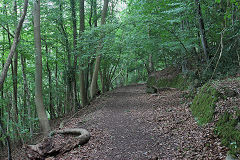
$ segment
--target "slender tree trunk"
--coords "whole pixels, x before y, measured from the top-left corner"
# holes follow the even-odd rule
[[[4,62],[5,64],[4,59],[4,57],[3,59],[5,50],[5,46],[3,43],[2,48],[2,62],[1,60],[2,64],[2,70],[4,67]],[[1,103],[2,108],[1,106],[0,109],[0,120],[1,122],[1,117],[3,117],[4,111],[4,105],[5,105],[3,101]],[[0,143],[0,147],[2,152],[4,150],[4,146],[3,142],[5,141],[1,140]],[[4,98],[4,92],[2,88],[1,95],[2,101]],[[2,37],[3,35],[3,42],[5,42],[5,38],[4,31]],[[2,134],[4,133],[0,133],[0,134],[1,137],[6,136]]]
[[[55,61],[55,86],[56,84],[55,90],[56,102],[57,114],[58,118],[62,113],[61,110],[62,112],[62,107],[60,107],[59,102],[59,98],[58,83],[58,63],[59,62]],[[56,60],[58,60],[58,50],[56,47]]]
[[[2,48],[2,61],[1,59],[2,65],[2,71],[4,69],[4,65],[5,63],[4,58],[3,58],[5,54],[4,55],[5,50],[5,46],[3,43]],[[4,91],[2,86],[1,95],[2,99],[4,99]],[[5,37],[4,32],[2,32],[3,42],[5,42]],[[1,108],[0,106],[0,109],[2,109],[1,112],[0,116],[2,117],[3,115],[3,107]]]
[[[90,6],[91,4],[90,11],[89,22],[89,26],[92,27],[92,23],[93,11],[93,4],[94,2],[93,1],[95,0],[91,0],[90,3],[91,3]]]
[[[72,15],[73,31],[73,44],[74,56],[74,60],[72,76],[73,77],[72,82],[73,101],[72,104],[73,102],[73,110],[75,111],[77,110],[76,106],[77,102],[77,95],[76,82],[76,78],[75,73],[76,75],[77,58],[78,57],[77,50],[77,29],[76,12],[76,7],[75,9],[76,4],[75,0],[70,0]]]
[[[28,4],[28,0],[25,0],[24,3],[24,7],[23,14],[18,24],[17,29],[16,29],[14,38],[10,51],[9,55],[2,71],[0,78],[0,90],[2,90],[3,86],[3,84],[7,75],[8,70],[11,63],[13,57],[16,50],[17,45],[18,43],[21,30],[23,24],[27,11]]]
[[[208,64],[209,58],[209,53],[208,53],[209,51],[207,41],[205,30],[203,18],[202,14],[201,5],[199,0],[195,0],[196,5],[197,7],[197,11],[199,22],[200,35],[203,49],[205,58],[205,60]]]
[[[100,66],[100,56],[97,56],[96,60],[93,74],[92,79],[90,90],[90,94],[91,98],[94,98],[97,92],[97,87],[98,73]]]
[[[18,115],[17,99],[17,84],[16,80],[17,82],[16,78],[17,80],[16,74],[16,70],[14,69],[18,69],[14,67],[15,60],[14,63],[11,63],[12,76],[13,86],[13,102],[12,100],[13,111],[14,127],[14,134],[17,141],[17,142],[21,142],[19,140],[20,136],[18,126],[18,121],[19,123],[18,119],[19,113]]]
[[[8,160],[12,160],[11,149],[10,139],[8,135],[6,133],[6,129],[5,129],[3,124],[5,123],[2,123],[1,116],[0,118],[0,127],[5,138],[8,150]]]
[[[62,0],[60,0],[59,3],[59,8],[60,14],[59,23],[61,30],[62,33],[64,38],[66,50],[67,52],[67,59],[68,63],[66,75],[67,75],[66,84],[67,82],[66,99],[67,99],[64,108],[65,106],[64,112],[66,112],[66,113],[71,111],[71,107],[73,106],[73,96],[72,79],[72,64],[71,59],[72,59],[70,46],[68,38],[68,35],[65,28],[63,18],[63,11]]]
[[[148,63],[150,75],[153,71],[154,73],[154,66],[152,58],[152,54],[150,54],[149,57],[149,63]]]
[[[40,123],[41,128],[43,132],[44,136],[48,136],[48,134],[50,130],[50,126],[46,113],[43,102],[42,91],[42,64],[41,45],[40,24],[40,0],[34,0],[34,32],[35,50],[36,54],[35,58],[36,62],[35,85],[35,100],[37,112]]]
[[[47,61],[47,67],[48,75],[49,83],[48,81],[49,85],[49,103],[50,115],[51,119],[54,119],[55,118],[55,114],[53,102],[52,89],[52,83],[51,68],[50,70],[48,59]]]
[[[102,81],[101,79],[102,83],[102,93],[105,93],[107,90],[107,78],[106,73],[107,75],[106,71],[107,73],[106,68],[107,67],[103,67],[102,73],[100,70],[100,74]]]
[[[28,113],[27,112],[28,118],[28,123],[30,131],[30,134],[32,137],[33,133],[33,128],[32,121],[30,120],[32,116],[31,108],[30,103],[30,97],[28,85],[27,80],[25,68],[26,68],[26,60],[22,54],[21,56],[21,60],[22,72],[23,76],[24,88],[24,92],[25,102],[26,100],[24,107],[27,107]]]
[[[92,97],[89,97],[88,92],[90,88],[91,90],[91,84],[93,76],[94,68],[94,61],[92,60],[91,59],[89,63],[88,61],[88,73],[86,73],[88,78],[85,80],[89,80],[87,81],[86,82],[86,93],[87,91],[86,96],[87,94],[89,99],[90,98]],[[98,19],[97,10],[97,0],[93,0],[93,4],[92,2],[93,8],[93,23],[94,27],[97,27],[98,23],[97,24]]]
[[[104,94],[105,86],[105,80],[103,76],[103,71],[101,71],[101,67],[99,72],[100,74],[100,79],[102,86],[102,91]]]
[[[48,77],[49,83],[48,81],[49,89],[49,103],[50,115],[51,119],[54,119],[55,118],[55,114],[53,101],[52,90],[52,75],[51,70],[49,66],[49,62],[47,57],[47,60],[47,65]],[[45,47],[47,56],[48,57],[49,55],[47,54],[49,54],[48,49],[47,43],[46,41],[46,45]]]
[[[13,68],[12,72],[13,90],[13,101],[14,117],[15,127],[13,128],[16,128],[16,134],[17,138],[16,136],[17,142],[19,137],[20,139],[20,136],[18,126],[19,121],[18,120],[19,113],[18,112],[18,95],[17,82],[18,84],[17,78],[18,62],[18,53],[19,52],[15,51],[13,59],[13,64],[12,62]],[[17,7],[16,0],[14,2],[14,14],[17,20]],[[15,27],[17,27],[17,25],[15,22]]]
[[[87,89],[85,83],[85,74],[83,69],[84,65],[84,63],[82,64],[80,64],[80,78],[79,76],[80,80],[80,93],[82,105],[83,107],[87,105],[88,101],[86,89]],[[82,37],[81,36],[85,29],[85,22],[84,5],[84,0],[80,0],[80,39],[82,39]],[[80,51],[83,55],[83,51],[81,46],[80,49]],[[84,61],[83,59],[82,61]]]
[[[98,18],[97,13],[97,0],[93,0],[93,22],[95,27],[97,27],[97,22]]]
[[[96,58],[95,66],[92,80],[90,90],[90,94],[91,98],[95,97],[95,96],[97,92],[97,87],[98,73],[100,66],[100,61],[101,59],[99,54]],[[103,8],[101,21],[101,25],[104,25],[106,23],[106,19],[108,7],[109,0],[104,0],[104,4]],[[100,44],[98,48],[100,49],[101,43]]]

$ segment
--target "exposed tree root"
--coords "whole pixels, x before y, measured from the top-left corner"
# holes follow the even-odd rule
[[[42,142],[35,145],[31,145],[25,146],[26,152],[27,157],[31,159],[37,159],[42,160],[48,157],[55,157],[63,154],[67,152],[80,145],[82,145],[88,142],[90,138],[90,135],[88,131],[84,129],[80,128],[67,128],[69,129],[65,129],[51,132],[49,137],[45,138]],[[68,135],[68,140],[59,143],[59,137],[57,137],[58,134],[67,135]]]

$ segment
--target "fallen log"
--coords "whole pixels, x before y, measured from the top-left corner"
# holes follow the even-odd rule
[[[29,159],[34,160],[36,159],[43,160],[49,157],[56,157],[61,155],[71,150],[80,145],[82,145],[88,142],[90,138],[90,135],[88,131],[84,129],[80,128],[69,128],[67,129],[60,130],[54,131],[52,131],[48,137],[42,140],[42,142],[35,145],[29,145],[25,146],[26,155]]]

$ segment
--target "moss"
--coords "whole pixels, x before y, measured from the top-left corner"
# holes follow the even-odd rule
[[[205,124],[213,120],[213,114],[214,116],[216,102],[221,98],[222,99],[225,97],[231,97],[236,95],[228,92],[223,95],[222,95],[209,83],[208,83],[203,86],[195,96],[192,103],[190,107],[193,115],[195,116],[199,124]],[[240,151],[240,129],[238,128],[240,121],[240,111],[238,107],[237,108],[236,106],[234,115],[227,112],[221,115],[220,116],[215,125],[215,134],[217,134],[221,140],[222,144],[229,148],[229,151],[232,156],[236,158],[237,156],[239,159]],[[225,90],[229,90],[227,87]]]
[[[181,75],[176,76],[175,78],[171,79],[165,79],[167,78],[161,79],[161,78],[157,80],[156,79],[156,78],[152,76],[148,78],[147,85],[148,87],[152,87],[154,86],[158,88],[163,88],[168,87],[177,88],[182,90],[187,89],[188,85],[188,83],[186,83],[186,79]]]
[[[205,84],[200,90],[196,96],[195,97],[190,107],[192,111],[192,113],[197,119],[200,125],[201,124],[205,124],[211,121],[213,117],[215,106],[216,101],[217,103],[218,97],[218,93],[216,89],[214,88],[209,84]]]
[[[150,76],[147,81],[147,86],[149,87],[153,87],[154,86],[156,82],[156,78],[154,76]]]
[[[222,144],[226,146],[231,150],[229,151],[231,155],[239,155],[240,153],[240,131],[236,129],[237,123],[238,125],[238,120],[233,118],[233,117],[230,113],[226,112],[219,118],[219,119],[216,125],[215,131],[216,133],[221,139]]]
[[[154,88],[148,88],[147,86],[146,91],[146,93],[151,93],[152,94],[157,92],[158,91]]]

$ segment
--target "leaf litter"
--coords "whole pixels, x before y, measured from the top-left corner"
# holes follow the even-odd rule
[[[89,105],[84,111],[80,111],[65,122],[64,128],[85,128],[90,132],[91,137],[88,143],[78,147],[60,156],[47,158],[50,160],[96,160],[100,159],[109,160],[135,159],[144,160],[154,160],[161,159],[168,160],[181,159],[226,159],[227,148],[221,146],[220,140],[213,133],[214,125],[211,123],[204,126],[199,126],[192,115],[189,107],[189,103],[184,97],[185,92],[174,89],[165,90],[155,94],[149,94],[145,93],[145,85],[134,85],[118,88],[98,98]],[[20,156],[24,159],[24,155]]]

